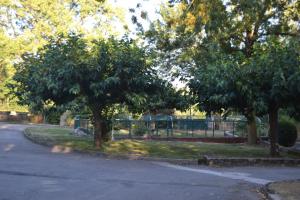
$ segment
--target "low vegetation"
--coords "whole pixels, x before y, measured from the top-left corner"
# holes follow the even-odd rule
[[[89,137],[78,137],[72,134],[72,129],[52,127],[32,127],[26,129],[25,134],[28,138],[38,143],[45,144],[53,146],[58,145],[64,148],[68,148],[74,150],[92,153],[100,152],[112,155],[132,155],[150,157],[175,158],[186,159],[199,158],[205,155],[225,157],[268,157],[269,155],[268,149],[262,146],[254,146],[243,144],[223,144],[190,142],[158,141],[130,140],[125,140],[111,141],[104,144],[101,150],[96,149],[93,144],[93,138]]]

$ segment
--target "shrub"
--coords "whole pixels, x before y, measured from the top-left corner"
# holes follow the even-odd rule
[[[132,131],[133,135],[142,136],[148,132],[148,130],[146,126],[142,125],[137,125],[139,126],[133,126]]]
[[[297,137],[297,129],[295,125],[292,121],[288,120],[281,120],[279,123],[278,141],[278,142],[281,146],[290,147],[294,145],[296,141]]]
[[[46,122],[50,124],[59,124],[60,120],[60,118],[61,112],[60,112],[55,109],[50,109],[45,113],[46,117]]]

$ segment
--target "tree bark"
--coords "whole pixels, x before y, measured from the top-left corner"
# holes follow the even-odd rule
[[[257,132],[256,119],[255,112],[254,111],[250,112],[247,116],[247,126],[248,140],[248,144],[253,145],[257,144]]]
[[[109,128],[109,124],[107,120],[103,119],[102,122],[102,127],[101,125],[102,130],[101,139],[103,142],[106,142],[110,140],[110,138],[109,133],[108,135],[110,129]]]
[[[100,148],[101,147],[102,139],[102,118],[100,112],[101,111],[97,109],[92,111],[93,115],[94,134],[94,144],[96,148]]]
[[[107,122],[103,117],[101,114],[101,108],[93,108],[92,112],[93,116],[94,134],[94,144],[96,147],[97,148],[101,148],[102,142],[108,141],[110,139],[109,136],[108,131],[109,133],[109,127]]]
[[[277,143],[278,139],[278,107],[274,106],[270,106],[272,107],[269,110],[269,124],[270,128],[269,130],[270,148],[270,155],[276,157],[274,156],[279,156],[279,152]]]

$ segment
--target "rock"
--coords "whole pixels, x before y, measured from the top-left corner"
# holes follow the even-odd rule
[[[81,137],[88,136],[88,134],[86,130],[82,128],[78,128],[73,131],[74,135]]]
[[[60,117],[60,126],[65,127],[63,126],[67,126],[67,122],[66,124],[67,119],[71,114],[71,112],[67,110],[67,111],[64,112]]]

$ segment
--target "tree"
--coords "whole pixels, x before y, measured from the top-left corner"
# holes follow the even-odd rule
[[[260,113],[269,115],[269,123],[270,127],[269,134],[270,142],[271,146],[270,151],[271,155],[275,156],[279,154],[276,144],[278,141],[278,113],[279,109],[293,106],[295,107],[299,106],[300,92],[299,88],[300,84],[300,45],[299,40],[278,40],[278,38],[270,38],[270,40],[263,44],[254,47],[255,51],[249,63],[244,69],[246,77],[252,77],[252,82],[254,83],[251,88],[252,92],[255,97],[255,101],[256,108]]]
[[[75,32],[78,34],[84,34],[84,37],[90,41],[99,38],[108,37],[106,35],[117,36],[126,30],[118,26],[120,24],[125,25],[123,10],[115,6],[111,6],[110,2],[106,1],[86,0],[63,0],[59,1],[45,0],[17,0],[15,1],[5,0],[0,2],[0,76],[0,80],[6,83],[10,82],[14,72],[12,65],[20,60],[23,53],[34,53],[48,43],[51,38],[61,34],[66,36],[71,32]],[[0,84],[0,97],[7,100],[7,90],[10,90],[4,84]]]
[[[78,98],[84,98],[87,105],[92,113],[95,132],[94,138],[96,146],[100,147],[101,143],[108,139],[108,132],[105,113],[112,105],[125,103],[130,101],[141,93],[153,92],[152,83],[156,76],[150,67],[151,61],[147,59],[147,54],[143,48],[139,48],[134,41],[127,39],[117,40],[112,38],[95,41],[92,46],[88,46],[85,40],[76,35],[72,35],[67,38],[59,37],[53,40],[36,54],[25,54],[21,63],[17,67],[17,72],[13,79],[17,82],[15,91],[22,103],[32,105],[43,105],[49,102],[59,105],[64,104]]]
[[[237,80],[229,82],[225,80],[221,77],[220,80],[215,80],[214,84],[218,85],[218,91],[211,87],[207,88],[207,96],[216,92],[214,97],[217,103],[222,103],[225,108],[229,107],[243,111],[248,120],[248,143],[255,144],[257,135],[255,121],[256,109],[253,96],[249,93],[246,97],[240,89],[247,90],[246,86],[241,87],[241,82],[238,78],[246,79],[243,77],[232,77],[230,73],[237,74],[229,66],[235,66],[239,69],[252,58],[256,45],[266,42],[267,38],[275,36],[283,38],[286,37],[299,37],[299,27],[298,22],[300,14],[299,9],[300,4],[299,1],[279,1],[275,0],[265,1],[259,1],[240,0],[236,1],[208,0],[198,0],[196,1],[171,1],[172,8],[163,7],[162,14],[164,21],[154,23],[151,30],[148,34],[164,52],[168,52],[168,55],[173,55],[173,60],[184,63],[189,62],[190,64],[183,68],[194,78],[201,73],[206,73],[207,65],[212,70],[221,70],[225,76]],[[213,54],[217,52],[218,56],[208,56],[212,59],[206,59],[204,55]],[[211,99],[201,103],[207,103],[208,107],[212,104]],[[203,95],[203,93],[195,93],[199,95]],[[197,79],[191,82],[197,82]],[[227,65],[227,67],[220,65]]]
[[[133,98],[128,103],[130,111],[134,113],[149,113],[156,114],[161,111],[166,110],[170,110],[177,109],[182,111],[187,109],[192,102],[188,94],[184,94],[184,90],[175,90],[172,84],[167,81],[162,79],[158,77],[153,77],[152,81],[152,85],[150,90],[143,92]]]

